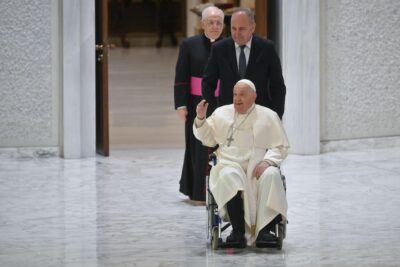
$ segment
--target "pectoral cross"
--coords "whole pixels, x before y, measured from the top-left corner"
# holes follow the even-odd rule
[[[228,141],[227,146],[229,147],[232,141],[234,141],[233,137],[233,133],[227,140]]]

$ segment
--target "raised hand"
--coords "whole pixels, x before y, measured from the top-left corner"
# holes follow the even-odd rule
[[[206,116],[207,109],[208,107],[208,103],[204,99],[200,101],[196,108],[196,112],[198,120],[199,119],[204,119]]]

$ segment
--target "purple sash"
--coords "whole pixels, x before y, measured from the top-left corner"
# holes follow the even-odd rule
[[[191,78],[190,87],[190,91],[191,95],[202,96],[202,85],[201,87],[202,78],[192,76]],[[215,91],[215,96],[217,97],[219,94],[219,90],[220,80],[218,80],[217,85]]]

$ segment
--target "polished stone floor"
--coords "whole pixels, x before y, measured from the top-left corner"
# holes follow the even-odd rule
[[[55,157],[32,157],[18,154],[0,153],[0,266],[201,266],[400,266],[400,148],[325,153],[317,156],[290,155],[282,168],[287,177],[289,209],[289,221],[287,237],[282,251],[256,249],[251,247],[243,250],[227,250],[211,251],[207,244],[205,207],[189,205],[178,192],[178,183],[183,153],[183,149],[145,149],[113,150],[109,158],[101,157],[77,160],[66,160]]]
[[[110,61],[110,128],[111,156],[76,160],[66,160],[56,157],[58,150],[0,149],[0,267],[39,267],[52,266],[87,267],[96,266],[113,267],[140,266],[144,267],[260,266],[400,266],[400,142],[394,142],[393,148],[377,148],[369,150],[339,151],[313,156],[290,155],[282,167],[287,178],[289,210],[288,232],[282,251],[247,248],[243,250],[227,250],[211,251],[207,243],[205,206],[191,206],[177,190],[183,156],[183,122],[178,120],[173,109],[173,76],[177,52],[176,48],[146,48],[120,49],[111,50]]]

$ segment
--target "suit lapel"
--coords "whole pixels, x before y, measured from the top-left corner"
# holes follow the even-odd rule
[[[253,35],[251,46],[250,54],[248,64],[246,69],[246,73],[256,66],[256,64],[261,57],[262,55],[259,42],[257,39],[257,37]]]
[[[237,63],[235,45],[233,39],[231,38],[229,43],[228,46],[227,52],[228,56],[227,57],[229,61],[229,64],[232,69],[232,71],[234,74],[235,72],[238,79],[239,77],[238,67]]]

